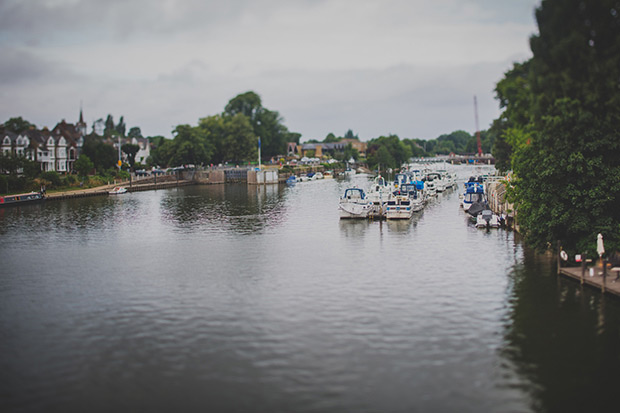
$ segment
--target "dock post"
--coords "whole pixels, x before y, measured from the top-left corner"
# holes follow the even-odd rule
[[[586,268],[586,258],[585,254],[582,255],[581,270],[581,282],[582,286],[584,284],[584,280]]]
[[[606,284],[606,260],[604,259],[602,260],[603,266],[603,275],[602,286],[602,290],[603,294],[605,292]]]
[[[558,240],[557,243],[557,274],[558,276],[561,272],[560,270],[561,264],[561,256],[560,258],[561,247],[560,240]]]

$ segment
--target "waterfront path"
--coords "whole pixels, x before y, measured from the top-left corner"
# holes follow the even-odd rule
[[[132,192],[149,190],[162,189],[193,184],[195,182],[184,180],[179,181],[171,181],[156,183],[134,184],[130,186],[129,181],[90,188],[80,189],[50,193],[46,195],[46,200],[52,201],[57,200],[98,196],[105,196],[109,195],[109,191],[116,186],[124,186],[128,192]]]

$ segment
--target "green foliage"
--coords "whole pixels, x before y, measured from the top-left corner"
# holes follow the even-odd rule
[[[121,150],[126,154],[130,165],[133,170],[135,163],[135,158],[137,153],[140,149],[140,146],[135,144],[125,144],[121,146]]]
[[[5,175],[0,174],[0,194],[5,194],[9,192],[9,177]]]
[[[242,114],[249,118],[252,121],[256,120],[259,113],[263,110],[260,96],[251,90],[242,94],[237,95],[236,97],[230,100],[226,106],[224,111],[226,115],[234,116],[238,114]]]
[[[411,157],[411,148],[407,145],[400,141],[399,137],[395,135],[390,135],[386,137],[382,136],[368,142],[367,151],[367,160],[368,164],[371,169],[377,169],[379,166],[382,169],[391,168],[395,169],[400,168],[402,164],[408,161]]]
[[[237,115],[243,115],[248,118],[253,130],[254,135],[261,138],[261,155],[265,158],[269,158],[286,153],[287,142],[295,142],[299,144],[300,134],[289,132],[284,124],[282,118],[277,111],[272,111],[263,107],[260,96],[254,92],[250,91],[239,95],[229,101],[222,116],[233,118]],[[233,149],[229,147],[228,152]]]
[[[165,165],[176,166],[188,164],[200,165],[210,163],[213,151],[213,146],[206,138],[206,134],[201,128],[188,125],[178,125],[173,132],[175,135],[174,141],[167,141],[162,145],[162,149],[169,159],[164,163]]]
[[[496,97],[500,103],[500,108],[504,109],[500,117],[493,122],[491,132],[497,137],[493,146],[492,151],[496,161],[496,168],[503,172],[512,169],[512,155],[514,151],[523,148],[527,141],[531,139],[531,127],[530,123],[532,102],[531,83],[529,79],[530,61],[523,63],[515,63],[512,69],[506,72],[504,78],[498,82],[495,89]]]
[[[358,135],[354,134],[352,130],[350,129],[345,133],[344,138],[345,139],[350,139],[359,140],[359,139]]]
[[[352,158],[357,161],[360,158],[359,151],[353,147],[351,143],[350,143],[345,146],[343,153],[343,160],[347,161]]]
[[[121,116],[119,122],[116,126],[115,129],[119,136],[123,137],[125,136],[126,126],[124,120],[124,116]]]
[[[0,171],[15,177],[21,175],[27,178],[31,179],[37,176],[40,172],[40,165],[38,162],[30,160],[22,156],[7,155],[3,153],[0,153]]]
[[[115,125],[112,114],[108,114],[105,122],[104,135],[106,137],[114,136],[116,129]]]
[[[61,178],[57,172],[53,171],[46,171],[41,174],[41,178],[49,182],[53,187],[57,187],[61,185]]]
[[[113,167],[116,163],[118,159],[118,154],[114,147],[105,143],[97,137],[89,136],[85,138],[82,150],[82,154],[86,155],[93,163],[95,168],[98,170],[104,170]]]
[[[138,127],[131,127],[127,135],[128,138],[141,138],[143,137],[141,131],[142,130]]]
[[[224,137],[223,141],[225,148],[225,159],[230,160],[234,162],[253,161],[257,158],[257,151],[258,139],[254,133],[248,117],[240,113],[227,120],[225,124]]]
[[[77,172],[79,176],[83,177],[88,175],[94,168],[94,164],[91,160],[87,155],[83,153],[78,158],[75,162],[73,166],[75,171]]]
[[[70,186],[72,186],[76,184],[77,182],[77,177],[76,179],[75,175],[67,175],[65,178],[65,183]]]
[[[21,117],[15,117],[11,118],[4,123],[4,128],[8,131],[18,134],[31,128],[35,128],[35,125],[25,120]]]
[[[325,138],[323,141],[323,143],[334,143],[339,141],[341,139],[337,137],[332,133],[329,133]],[[318,143],[317,141],[316,143]]]
[[[587,2],[576,0],[543,0],[536,13],[540,33],[531,39],[532,58],[524,64],[516,64],[497,85],[496,91],[504,112],[494,127],[512,157],[511,165],[518,178],[514,182],[520,222],[528,242],[541,250],[561,240],[566,249],[591,252],[596,245],[596,234],[600,232],[605,237],[606,249],[612,251],[620,247],[620,209],[618,203],[620,192],[620,100],[620,12],[614,0]]]

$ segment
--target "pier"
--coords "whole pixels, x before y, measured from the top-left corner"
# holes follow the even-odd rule
[[[586,267],[585,265],[581,267],[558,267],[558,273],[579,282],[583,285],[587,285],[600,290],[604,293],[608,293],[617,297],[620,297],[620,279],[618,276],[620,268],[616,267],[605,270],[602,266]]]

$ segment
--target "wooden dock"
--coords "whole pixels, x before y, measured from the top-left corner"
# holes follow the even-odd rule
[[[603,267],[598,265],[593,267],[561,267],[557,270],[559,274],[566,276],[579,282],[583,285],[587,285],[595,288],[601,290],[601,292],[606,293],[620,297],[620,279],[617,280],[620,269],[615,268],[611,269],[607,269],[606,274],[604,274]]]

